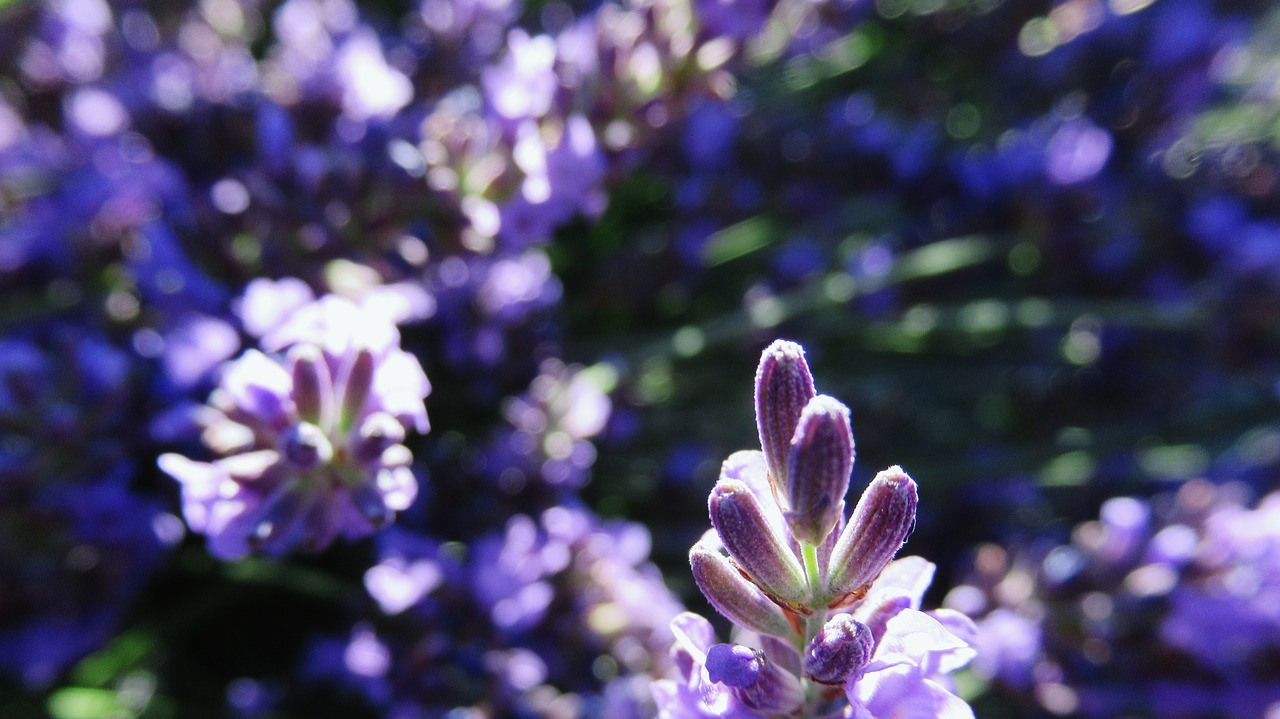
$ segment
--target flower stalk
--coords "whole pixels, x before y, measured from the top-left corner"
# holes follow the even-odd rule
[[[731,454],[707,500],[712,529],[691,549],[690,562],[695,581],[712,606],[746,632],[743,644],[684,641],[672,650],[685,670],[686,691],[660,685],[655,691],[662,717],[754,717],[780,719],[903,715],[914,694],[938,698],[940,719],[967,719],[973,715],[955,696],[934,697],[938,683],[927,684],[940,666],[927,657],[930,651],[955,653],[960,660],[946,664],[948,671],[968,660],[968,645],[917,607],[933,566],[917,558],[893,561],[914,524],[917,501],[916,483],[897,465],[877,474],[846,521],[844,509],[855,452],[848,408],[833,398],[816,394],[802,348],[780,340],[764,351],[756,377],[757,423],[763,450]],[[904,664],[917,663],[919,686],[894,698],[879,696],[879,682],[859,683],[866,673]],[[878,648],[911,645],[918,655],[874,661]],[[686,628],[706,620],[686,614],[676,621]],[[919,656],[915,636],[935,645]],[[910,716],[921,716],[916,703]]]

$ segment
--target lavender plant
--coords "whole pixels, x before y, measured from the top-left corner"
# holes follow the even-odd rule
[[[954,694],[947,675],[970,661],[973,625],[962,613],[946,610],[920,612],[921,599],[932,578],[934,566],[917,556],[894,560],[914,524],[918,493],[914,481],[896,465],[877,474],[847,519],[843,509],[855,453],[848,409],[830,396],[817,395],[801,346],[779,339],[764,351],[756,377],[756,413],[762,450],[738,452],[727,459],[708,501],[712,527],[689,553],[695,583],[713,607],[737,626],[741,643],[717,643],[709,621],[687,612],[671,623],[678,640],[672,650],[680,670],[678,678],[657,682],[654,690],[662,717],[926,717],[953,718],[974,716],[966,703]]]
[[[661,523],[654,559],[683,555],[692,536],[669,506],[708,468],[700,447],[660,471],[674,437],[713,435],[726,410],[709,353],[754,342],[790,320],[883,368],[859,402],[863,456],[910,436],[914,472],[932,457],[963,458],[945,478],[982,516],[994,495],[1033,513],[1019,482],[990,481],[987,469],[1042,463],[1039,447],[1102,425],[1111,444],[1146,438],[1152,421],[1205,435],[1274,400],[1276,224],[1272,19],[1261,3],[1184,0],[1052,4],[810,0],[616,0],[609,2],[236,0],[160,3],[94,0],[0,0],[0,664],[25,690],[0,685],[2,716],[187,716],[224,686],[235,717],[294,716],[292,662],[314,634],[360,622],[324,661],[377,712],[392,716],[649,716],[649,674],[663,672],[675,603],[651,567],[640,527],[601,519],[581,506]],[[657,693],[671,714],[962,715],[944,675],[969,653],[962,619],[918,612],[932,566],[916,558],[893,561],[915,502],[907,475],[887,469],[845,518],[852,443],[847,412],[779,353],[761,372],[761,453],[733,455],[712,501],[715,530],[694,548],[694,577],[715,606],[739,626],[732,645],[717,645],[706,622],[686,616],[675,622],[680,673]],[[1226,697],[1255,715],[1270,707],[1274,625],[1266,550],[1274,507],[1240,504],[1216,522],[1185,522],[1212,551],[1177,569],[1178,585],[1136,613],[1146,634],[1088,633],[1079,651],[1036,613],[1021,572],[977,586],[1012,637],[986,655],[1039,655],[994,681],[1030,672],[1037,706],[1091,708],[1090,680],[1127,664],[1094,661],[1158,633],[1160,649],[1133,662],[1197,675],[1196,685],[1150,683],[1187,707]],[[984,523],[923,512],[916,542],[980,535]],[[1079,606],[1095,613],[1124,594],[1106,576]],[[1092,484],[1145,471],[1101,455]],[[208,541],[160,561],[184,533],[167,505]],[[1140,514],[1128,500],[1106,504],[1104,525]],[[426,433],[424,365],[432,367],[434,433]],[[1034,579],[1037,600],[1076,592]],[[304,560],[258,561],[247,553],[284,554],[315,552]],[[1209,618],[1231,618],[1214,637],[1192,631]],[[75,325],[63,342],[29,331]],[[150,671],[156,702],[136,698]]]

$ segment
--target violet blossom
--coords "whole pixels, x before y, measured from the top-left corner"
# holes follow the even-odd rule
[[[171,453],[160,457],[159,466],[182,484],[184,513],[192,530],[208,535],[210,552],[227,560],[256,550],[280,555],[298,547],[311,551],[322,550],[338,537],[358,538],[389,524],[395,512],[408,508],[418,493],[409,451],[402,443],[409,431],[425,432],[430,428],[422,402],[431,388],[416,359],[399,348],[399,331],[383,317],[343,298],[329,295],[297,309],[262,339],[262,347],[283,356],[250,349],[224,368],[220,383],[200,417],[203,443],[216,458],[210,463]]]

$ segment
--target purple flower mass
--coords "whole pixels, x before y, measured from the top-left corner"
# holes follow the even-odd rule
[[[66,667],[86,655],[118,629],[123,606],[135,596],[168,549],[182,537],[181,521],[164,512],[159,502],[130,488],[131,467],[129,424],[138,389],[126,355],[101,338],[64,325],[39,336],[0,339],[0,671],[35,689],[49,688]]]
[[[175,0],[0,0],[0,717],[117,718],[655,719],[1280,718],[1280,429],[1279,10],[1264,2],[1061,0],[1045,4],[884,0]],[[754,408],[759,449],[735,450]],[[753,397],[737,371],[759,357]]]
[[[587,715],[636,717],[651,715],[647,690],[650,676],[664,672],[672,636],[667,626],[682,609],[649,561],[649,533],[640,525],[602,521],[585,510],[554,506],[537,519],[522,515],[514,516],[503,531],[480,537],[465,560],[436,540],[392,529],[379,539],[381,560],[365,573],[365,586],[382,611],[395,619],[382,634],[358,625],[346,641],[328,640],[314,647],[311,663],[318,677],[335,677],[370,699],[387,717],[442,716],[450,712],[451,702],[474,702],[469,711],[493,711],[503,715],[549,715],[548,701],[593,707]],[[608,667],[600,687],[588,689],[587,677],[574,674],[583,666]],[[438,666],[454,667],[448,676],[436,672]]]
[[[1277,577],[1274,549],[1280,533],[1275,515],[1278,497],[1274,493],[1249,506],[1243,486],[1229,483],[1218,488],[1201,479],[1187,483],[1175,494],[1149,503],[1130,497],[1112,498],[1102,505],[1099,519],[1076,527],[1072,543],[1009,555],[992,545],[979,550],[971,583],[952,589],[946,603],[978,615],[975,643],[979,650],[978,673],[1020,691],[1032,688],[1046,710],[1067,707],[1089,716],[1110,716],[1121,707],[1144,702],[1165,717],[1262,716],[1280,706],[1280,678],[1270,660],[1280,646],[1274,605]],[[1132,647],[1118,641],[1138,627],[1152,627],[1150,641]],[[1176,666],[1163,661],[1164,656],[1176,657]]]
[[[218,458],[208,463],[172,453],[159,457],[160,467],[182,485],[183,512],[191,529],[208,536],[211,554],[230,560],[257,550],[279,555],[298,547],[310,552],[325,548],[338,537],[360,538],[389,523],[396,512],[408,509],[417,495],[417,481],[410,466],[413,456],[402,443],[408,431],[427,432],[429,422],[422,402],[432,388],[416,359],[399,348],[398,331],[384,317],[341,297],[328,296],[299,307],[262,338],[263,347],[284,354],[271,356],[252,348],[224,368],[221,380],[200,417],[202,442]]]

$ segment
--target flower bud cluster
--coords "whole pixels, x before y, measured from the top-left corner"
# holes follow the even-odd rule
[[[191,529],[208,535],[210,551],[221,558],[236,558],[257,550],[279,555],[299,546],[312,552],[325,548],[338,536],[361,537],[389,523],[396,511],[407,509],[417,494],[416,480],[409,467],[413,456],[402,443],[410,430],[424,432],[429,428],[422,402],[431,386],[416,359],[400,349],[396,327],[350,301],[330,295],[298,309],[263,340],[263,346],[283,353],[283,357],[252,349],[227,366],[200,419],[203,443],[218,459],[204,463],[173,453],[160,456],[159,467],[182,483],[184,512]]]
[[[884,677],[863,677],[888,671],[894,651],[916,667],[913,691],[945,717],[973,716],[965,704],[936,680],[966,662],[972,653],[963,637],[971,634],[971,623],[957,612],[932,616],[918,611],[920,597],[932,576],[932,565],[916,557],[893,562],[914,524],[918,494],[914,481],[896,465],[879,473],[866,488],[848,520],[843,513],[855,454],[849,410],[833,397],[818,395],[801,346],[779,339],[764,351],[756,377],[756,411],[762,451],[738,451],[726,460],[708,501],[712,528],[693,547],[689,556],[694,580],[711,605],[743,631],[756,635],[756,644],[717,644],[706,620],[686,613],[672,625],[678,640],[673,650],[683,671],[680,680],[659,683],[655,693],[663,716],[851,716],[858,706],[878,716],[892,716],[909,692],[883,690]],[[924,632],[929,640],[907,650],[901,632]]]

